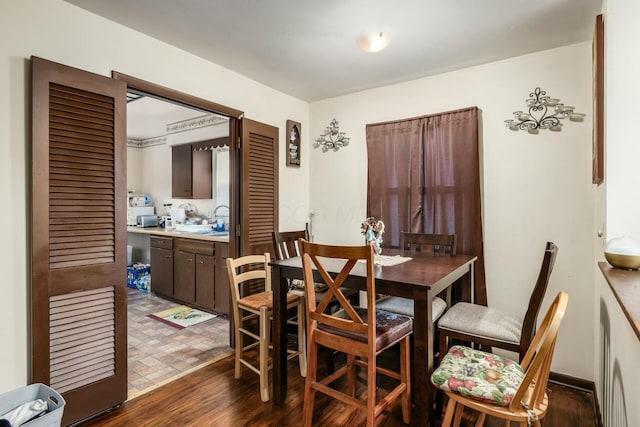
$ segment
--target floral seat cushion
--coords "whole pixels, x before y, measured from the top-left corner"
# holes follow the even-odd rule
[[[438,388],[478,400],[500,406],[508,406],[524,378],[525,374],[520,365],[512,360],[489,353],[462,346],[453,346],[449,351],[431,377],[431,382]]]

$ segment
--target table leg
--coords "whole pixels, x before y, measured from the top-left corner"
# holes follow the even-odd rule
[[[273,334],[272,338],[273,344],[273,393],[272,400],[274,404],[283,404],[286,397],[287,383],[286,332],[287,334],[286,313],[286,302],[287,286],[286,279],[281,279],[281,273],[280,268],[273,266],[272,271],[273,311]]]
[[[431,296],[428,290],[414,290],[414,374],[412,386],[412,395],[414,396],[415,408],[413,412],[413,419],[416,425],[426,426],[433,425],[433,408],[432,387],[430,381],[430,376],[433,371],[434,359],[434,352],[433,348],[434,336],[434,329],[431,318],[432,318]]]

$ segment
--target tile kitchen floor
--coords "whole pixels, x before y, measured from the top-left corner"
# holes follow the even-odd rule
[[[135,289],[128,288],[128,400],[181,376],[195,369],[232,353],[229,343],[229,324],[227,316],[220,316],[205,322],[182,329],[179,329],[150,318],[146,315],[181,305],[161,298],[151,293],[142,293]]]

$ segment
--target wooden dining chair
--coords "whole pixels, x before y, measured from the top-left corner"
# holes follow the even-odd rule
[[[520,364],[507,358],[463,346],[453,346],[430,377],[435,387],[445,391],[449,399],[442,421],[442,427],[459,426],[464,407],[481,412],[474,426],[483,426],[487,414],[505,420],[505,425],[509,425],[512,420],[522,426],[541,426],[540,420],[545,416],[548,406],[548,396],[546,391],[552,359],[559,329],[566,311],[569,297],[567,293],[561,291],[552,303]]]
[[[308,369],[305,384],[303,415],[303,426],[311,426],[316,392],[320,392],[338,400],[366,411],[366,426],[373,427],[377,415],[395,399],[400,398],[404,423],[411,422],[411,407],[409,363],[409,338],[412,332],[412,320],[408,317],[376,309],[375,290],[374,251],[370,244],[363,246],[333,246],[316,244],[300,240],[305,284],[314,283],[314,269],[328,286],[327,294],[319,301],[309,285],[305,287],[306,310],[308,318]],[[366,294],[367,308],[353,306],[342,292],[341,287],[353,268],[366,273]],[[326,377],[318,379],[317,359],[319,344],[347,354],[347,364]],[[400,368],[398,372],[377,365],[377,355],[398,343],[400,348]],[[376,374],[382,374],[400,381],[397,385],[380,400],[376,394]],[[356,397],[356,366],[367,367],[366,401]],[[327,308],[332,297],[339,301],[341,309],[335,313],[328,312]],[[327,271],[326,265],[334,263],[340,266],[340,273],[334,278]],[[342,391],[333,382],[347,375],[347,392]]]
[[[456,254],[456,235],[412,233],[406,232],[400,232],[400,252],[401,256],[451,256]],[[405,298],[392,296],[385,296],[377,300],[377,308],[412,317],[414,317],[414,309],[413,300]],[[448,287],[446,301],[439,297],[434,297],[432,301],[432,321],[435,322],[440,318],[450,303],[450,289]]]
[[[305,229],[301,230],[284,232],[272,232],[272,236],[275,258],[277,260],[284,260],[293,257],[301,256],[299,244],[299,239],[303,239],[309,241],[309,237],[308,224],[305,224]],[[292,279],[289,285],[289,291],[304,297],[304,280]],[[320,283],[315,283],[314,287],[316,294],[316,299],[320,300],[325,296],[327,285]],[[342,289],[343,294],[349,298],[353,304],[357,304],[358,291],[351,289]],[[330,305],[330,309],[335,309],[340,307],[335,300]]]
[[[401,255],[414,257],[418,255],[440,256],[455,255],[457,250],[457,241],[456,234],[430,234],[422,233],[400,232],[400,247]]]
[[[269,362],[270,335],[273,306],[273,297],[271,285],[270,254],[266,253],[262,255],[250,255],[234,259],[226,258],[230,283],[234,321],[235,345],[235,379],[241,379],[243,372],[243,366],[248,368],[259,375],[261,399],[265,402],[269,400],[269,392],[268,371],[273,367]],[[306,349],[303,300],[299,295],[287,294],[287,309],[297,308],[297,320],[298,346],[297,350],[288,350],[288,360],[297,357],[299,358],[300,371],[302,376],[306,376]],[[257,367],[244,357],[244,352],[259,345],[259,366]],[[263,290],[243,297],[242,289],[244,285],[251,285],[252,291],[260,287],[259,282],[263,283]],[[255,322],[258,318],[258,334],[254,333],[247,325],[251,321]],[[244,341],[245,335],[255,340],[245,346]]]
[[[437,332],[439,336],[439,354],[446,354],[449,340],[453,339],[473,343],[487,349],[495,347],[519,353],[519,358],[523,358],[535,333],[537,319],[555,261],[558,249],[554,243],[547,242],[538,278],[531,294],[528,307],[524,318],[515,316],[503,310],[465,302],[457,303],[447,310],[437,323]]]

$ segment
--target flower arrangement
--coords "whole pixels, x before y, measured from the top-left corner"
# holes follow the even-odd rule
[[[379,220],[374,217],[367,217],[361,224],[361,234],[365,235],[365,240],[372,243],[375,252],[378,256],[381,252],[381,244],[383,241],[382,236],[384,232],[385,227],[383,222]]]

